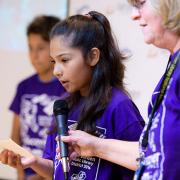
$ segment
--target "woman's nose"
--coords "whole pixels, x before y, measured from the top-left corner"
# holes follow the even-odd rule
[[[132,8],[131,19],[134,20],[138,20],[140,17],[140,10],[138,8],[134,7]]]

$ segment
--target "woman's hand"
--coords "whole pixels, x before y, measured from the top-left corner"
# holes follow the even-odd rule
[[[20,155],[16,154],[12,151],[6,149],[4,150],[0,153],[0,159],[1,163],[5,164],[17,169],[24,169],[31,166],[31,165],[35,163],[36,159],[34,156],[32,156],[28,158],[21,157]]]
[[[78,130],[74,131],[75,130],[70,130],[69,132],[69,136],[61,136],[61,140],[69,144],[69,156],[70,160],[74,159],[78,156],[96,156],[95,150],[96,148],[96,144],[99,142],[97,141],[101,138],[98,138],[87,133],[83,131]],[[60,151],[58,147],[57,152],[59,152]],[[58,137],[55,139],[58,140]]]
[[[134,141],[128,142],[130,141],[125,141],[114,139],[105,139],[94,136],[87,133],[83,131],[77,130],[70,130],[68,136],[61,136],[61,140],[69,144],[69,154],[70,160],[74,159],[78,156],[84,156],[89,157],[87,156],[94,157],[98,157],[100,158],[125,167],[132,170],[136,170],[137,168],[137,164],[136,160],[139,156],[139,142]],[[59,152],[59,149],[56,150]]]

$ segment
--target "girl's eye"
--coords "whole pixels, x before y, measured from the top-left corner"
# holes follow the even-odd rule
[[[51,59],[50,62],[54,64],[55,64],[55,61]]]
[[[62,62],[66,63],[68,60],[69,59],[62,59]]]

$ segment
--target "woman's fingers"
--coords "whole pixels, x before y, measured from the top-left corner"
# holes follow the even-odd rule
[[[84,142],[84,140],[83,136],[87,136],[86,133],[78,130],[70,130],[68,133],[70,134],[67,136],[60,136],[62,137],[57,136],[56,138],[56,142],[57,140],[58,142],[60,137],[60,140],[66,143],[68,143],[68,147],[70,160],[72,160],[78,157],[79,156],[81,156],[81,148],[82,148],[84,147],[80,147],[79,144],[80,143]],[[60,152],[60,148],[58,147],[57,146],[56,152],[58,153]],[[59,153],[58,159],[62,159],[61,158]],[[81,140],[79,143],[80,138]]]
[[[60,140],[60,136],[58,136],[60,135],[56,136],[55,140],[58,141]]]
[[[79,155],[77,154],[78,153],[74,151],[70,154],[70,158],[69,156],[70,160],[72,160],[76,159]]]
[[[61,136],[61,139],[63,142],[70,143],[72,142],[72,140],[71,136]]]
[[[61,140],[64,142],[69,143],[77,143],[78,138],[81,134],[81,131],[77,130],[70,130],[68,131],[69,135],[67,136],[61,136]]]

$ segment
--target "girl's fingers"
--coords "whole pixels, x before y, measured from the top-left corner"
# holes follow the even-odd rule
[[[3,150],[1,153],[1,161],[3,164],[7,164],[8,158],[8,151],[7,150]]]
[[[16,157],[10,150],[8,153],[7,164],[14,167],[15,165],[16,167]]]
[[[20,167],[22,168],[21,162],[21,158],[20,155],[18,155],[11,151],[7,150],[3,150],[0,155],[0,159],[3,164],[6,164],[12,167],[16,168]]]
[[[17,155],[17,168],[19,169],[23,169],[21,161],[21,156],[19,155]]]

